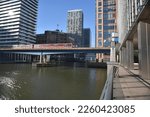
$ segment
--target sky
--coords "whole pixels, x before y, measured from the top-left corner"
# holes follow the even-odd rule
[[[67,26],[67,11],[69,10],[78,9],[82,9],[84,14],[84,28],[90,28],[91,30],[91,46],[94,47],[95,45],[95,0],[39,0],[38,16],[37,23],[37,33],[44,33],[46,29],[47,30],[52,30],[52,31],[57,29],[57,24],[59,25],[58,29],[64,31],[62,32],[66,32]]]

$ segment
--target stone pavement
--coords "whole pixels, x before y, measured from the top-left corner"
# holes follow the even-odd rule
[[[118,75],[116,75],[116,76],[113,80],[113,99],[116,100],[150,100],[150,85],[146,83],[142,80],[137,77],[139,76],[132,73],[138,73],[138,71],[135,71],[137,70],[131,72],[120,66],[119,65]]]

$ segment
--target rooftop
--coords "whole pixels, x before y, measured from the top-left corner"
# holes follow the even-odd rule
[[[81,9],[75,9],[73,10],[68,10],[68,12],[73,12],[80,11],[84,11]]]

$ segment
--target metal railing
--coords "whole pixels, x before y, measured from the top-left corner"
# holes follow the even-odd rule
[[[118,71],[118,67],[112,65],[110,69],[107,70],[107,79],[105,83],[105,85],[102,92],[100,99],[101,100],[111,100],[112,99],[113,89],[113,78],[117,75]]]

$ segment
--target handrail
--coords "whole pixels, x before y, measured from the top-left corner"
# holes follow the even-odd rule
[[[113,87],[113,79],[116,75],[117,72],[118,74],[117,70],[118,72],[118,67],[117,67],[113,65],[112,65],[108,67],[107,68],[107,79],[105,83],[105,85],[102,92],[100,99],[101,100],[111,100],[112,99]]]

